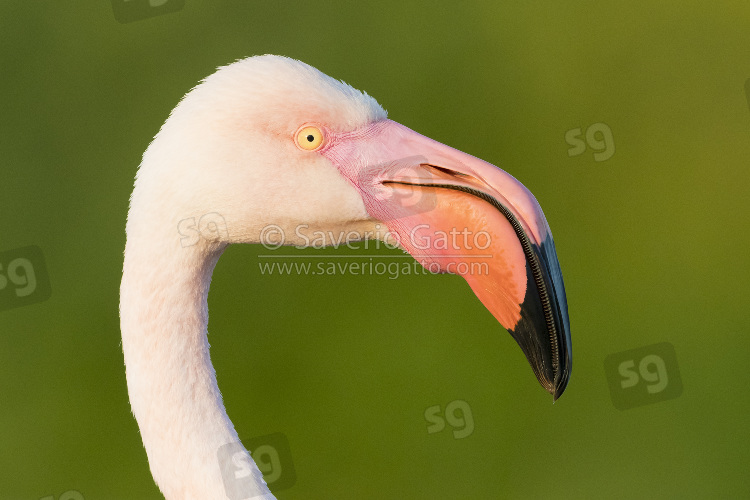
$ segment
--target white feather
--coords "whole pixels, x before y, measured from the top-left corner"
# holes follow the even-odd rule
[[[167,499],[226,499],[217,453],[222,445],[240,440],[225,410],[209,355],[207,297],[214,266],[228,243],[256,243],[263,227],[271,223],[281,226],[289,237],[286,243],[303,244],[293,238],[295,225],[306,223],[311,230],[373,231],[376,223],[369,217],[357,192],[323,156],[306,154],[294,145],[293,134],[304,123],[321,123],[336,131],[354,130],[387,117],[375,100],[299,61],[270,55],[245,59],[221,68],[190,91],[174,110],[145,153],[137,175],[129,212],[120,305],[122,340],[132,410],[139,425],[153,477]],[[182,220],[198,219],[207,214],[218,214],[226,224],[226,230],[217,232],[215,239],[205,239],[184,248],[178,226]],[[246,497],[272,499],[259,470],[253,468],[254,482]]]

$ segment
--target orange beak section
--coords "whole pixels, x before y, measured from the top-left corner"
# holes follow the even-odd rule
[[[480,300],[504,327],[511,329],[517,325],[521,317],[521,304],[526,292],[525,258],[511,224],[498,212],[481,199],[468,193],[448,188],[427,187],[392,183],[389,188],[398,191],[398,200],[429,200],[431,209],[387,221],[390,230],[401,246],[432,273],[447,272],[460,275],[466,280]]]
[[[484,305],[515,339],[526,356],[541,385],[557,399],[566,388],[570,375],[572,352],[565,290],[552,236],[541,208],[531,193],[513,177],[495,166],[425,137],[393,121],[386,120],[354,132],[343,134],[331,134],[326,145],[321,151],[359,191],[370,215],[386,224],[393,238],[429,271],[436,273],[446,272],[461,275]]]

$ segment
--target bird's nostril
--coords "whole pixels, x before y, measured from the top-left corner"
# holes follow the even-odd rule
[[[422,164],[421,166],[435,170],[447,175],[458,178],[467,178],[472,176],[459,172],[443,167],[431,164]]]

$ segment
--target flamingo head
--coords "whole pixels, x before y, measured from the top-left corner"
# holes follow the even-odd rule
[[[389,119],[381,106],[371,97],[296,60],[268,55],[245,59],[217,70],[183,98],[148,149],[136,181],[133,205],[146,196],[162,204],[174,227],[185,219],[199,220],[204,214],[219,214],[222,227],[207,244],[254,243],[264,241],[266,227],[273,226],[277,242],[298,245],[311,241],[306,235],[318,231],[336,238],[337,232],[361,238],[378,237],[398,244],[431,272],[448,272],[461,275],[493,316],[510,332],[526,356],[540,384],[557,399],[564,392],[570,375],[572,354],[566,295],[550,228],[536,199],[517,179],[493,165],[427,138]]]

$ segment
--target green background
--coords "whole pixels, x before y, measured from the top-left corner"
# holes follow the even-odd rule
[[[260,246],[230,247],[217,266],[209,299],[212,355],[229,414],[242,438],[281,432],[289,439],[297,475],[296,485],[277,494],[280,499],[483,498],[737,498],[750,496],[748,284],[750,112],[743,85],[750,76],[750,7],[746,1],[698,2],[348,2],[188,1],[181,11],[126,24],[116,22],[110,2],[5,1],[0,8],[0,252],[37,244],[45,255],[53,294],[48,301],[0,312],[0,499],[36,499],[77,489],[86,499],[159,499],[128,402],[119,332],[118,297],[128,198],[140,156],[181,96],[216,67],[250,55],[273,53],[298,58],[375,96],[395,121],[502,167],[522,181],[538,198],[552,227],[568,294],[574,358],[569,389],[556,404],[539,386],[519,349],[457,276],[262,276],[258,269]],[[614,408],[603,364],[608,355],[660,342],[674,345],[684,388],[680,397],[623,411]],[[428,435],[424,409],[456,400],[468,401],[476,427],[469,437],[454,440],[450,429]],[[611,128],[617,152],[607,161],[595,162],[592,149],[570,158],[564,133],[601,122]],[[399,251],[382,250],[384,262]]]

